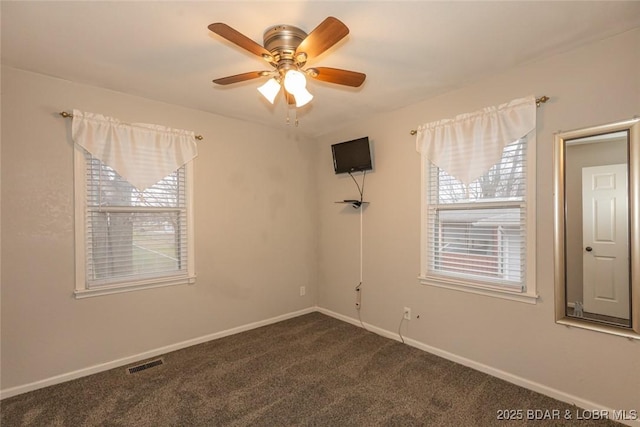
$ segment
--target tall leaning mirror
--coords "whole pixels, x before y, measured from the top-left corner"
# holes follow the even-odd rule
[[[557,323],[623,336],[640,340],[640,118],[555,134],[554,145],[554,215],[555,307]]]

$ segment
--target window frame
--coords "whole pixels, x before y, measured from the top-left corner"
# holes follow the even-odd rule
[[[90,287],[87,275],[87,256],[88,251],[86,235],[87,229],[87,190],[86,169],[87,165],[86,150],[76,144],[74,148],[74,195],[75,205],[74,209],[75,219],[75,286],[74,295],[76,299],[162,287],[195,283],[194,232],[193,207],[193,161],[183,164],[185,181],[185,211],[187,244],[185,245],[187,252],[186,274],[171,274],[161,275],[149,278],[136,278],[115,283]]]
[[[525,207],[525,258],[524,279],[522,285],[522,289],[490,284],[483,281],[475,281],[471,279],[438,274],[429,270],[430,259],[429,235],[430,185],[430,168],[435,167],[426,156],[421,155],[421,234],[420,267],[419,282],[424,285],[528,303],[536,305],[538,297],[536,286],[536,159],[536,139],[535,130],[527,135],[525,167],[525,194],[524,201],[520,202],[509,201],[501,202],[495,201],[451,204],[451,209],[462,208],[473,206],[479,209],[494,207],[509,208],[519,204]]]

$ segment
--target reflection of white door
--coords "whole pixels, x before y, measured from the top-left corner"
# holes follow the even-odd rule
[[[620,318],[629,319],[629,267],[627,199],[627,164],[622,164],[582,168],[583,224],[583,303],[585,312],[601,314]]]

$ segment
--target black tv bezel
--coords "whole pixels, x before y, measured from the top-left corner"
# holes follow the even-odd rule
[[[365,136],[347,141],[336,143],[331,145],[332,154],[334,170],[335,174],[339,174],[355,172],[371,170],[373,169],[370,144],[369,137]],[[338,165],[336,157],[336,146],[343,146],[348,144],[352,144],[362,142],[360,141],[365,141],[368,149],[368,162],[367,164],[355,166],[349,169],[338,170]]]

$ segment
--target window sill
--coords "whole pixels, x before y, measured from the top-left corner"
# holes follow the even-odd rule
[[[74,295],[76,299],[80,299],[99,296],[156,288],[162,287],[191,284],[195,284],[196,276],[184,276],[182,277],[176,277],[168,279],[156,279],[132,282],[122,284],[110,285],[106,285],[97,287],[75,290]]]
[[[431,276],[419,276],[420,283],[424,285],[442,288],[503,299],[521,302],[531,304],[536,304],[539,297],[536,293],[521,292],[518,290],[511,290],[499,287],[494,287],[489,285],[485,286],[478,284],[474,284],[460,280]]]

